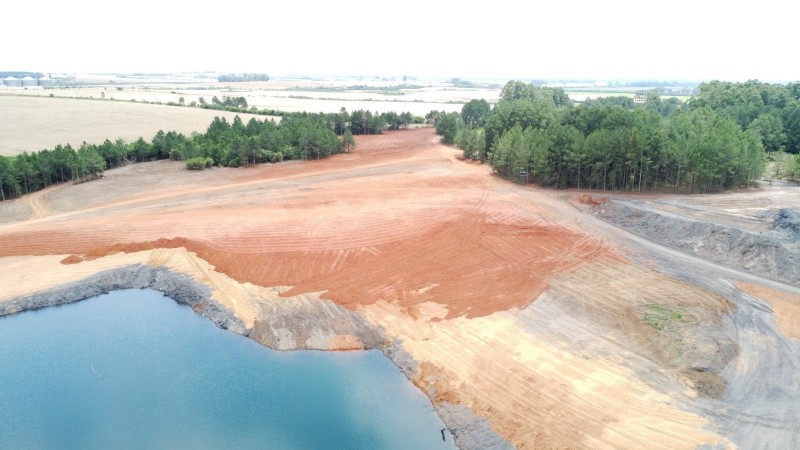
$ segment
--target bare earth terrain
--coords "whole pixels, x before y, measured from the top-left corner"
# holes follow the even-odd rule
[[[796,280],[756,271],[649,236],[650,228],[632,229],[607,213],[615,202],[631,202],[628,197],[579,202],[574,194],[515,185],[491,176],[488,167],[457,160],[457,150],[439,144],[430,128],[359,137],[356,151],[324,160],[196,172],[184,171],[181,163],[166,161],[134,165],[108,171],[103,179],[79,185],[62,185],[0,205],[0,302],[8,302],[107,270],[139,264],[186,274],[211,291],[213,300],[231,309],[253,338],[273,348],[353,349],[378,346],[402,365],[411,380],[431,398],[462,448],[484,448],[501,444],[454,425],[458,404],[487,421],[496,434],[517,448],[797,448],[800,443],[800,289]],[[764,231],[779,208],[794,208],[799,188],[785,186],[779,190],[700,197],[650,196],[638,208],[650,213],[649,200],[674,216]]]

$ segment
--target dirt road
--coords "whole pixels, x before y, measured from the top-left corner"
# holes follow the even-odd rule
[[[798,341],[777,322],[792,319],[800,304],[798,287],[772,281],[655,243],[614,226],[575,206],[564,193],[516,185],[491,176],[486,166],[457,160],[457,150],[439,145],[430,128],[359,137],[356,151],[324,160],[189,173],[173,162],[139,164],[109,171],[103,179],[47,193],[47,205],[29,200],[35,215],[21,217],[13,203],[0,205],[0,264],[1,301],[85,277],[100,270],[132,264],[165,265],[211,288],[217,301],[232,308],[249,328],[276,304],[297,296],[310,305],[311,292],[355,312],[401,346],[417,364],[411,379],[439,405],[459,404],[491,422],[492,429],[518,448],[695,448],[701,445],[788,448],[796,441],[800,405]],[[353,337],[344,335],[338,340],[353,348]]]

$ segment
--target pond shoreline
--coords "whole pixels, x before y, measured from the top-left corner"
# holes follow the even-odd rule
[[[337,331],[336,324],[324,322],[346,322],[362,348],[380,350],[412,383],[417,371],[417,361],[403,349],[401,341],[388,342],[383,332],[365,320],[357,313],[332,304],[325,300],[307,302],[301,310],[294,308],[270,310],[270,317],[262,317],[251,330],[240,320],[232,309],[212,299],[212,289],[183,273],[172,271],[165,267],[155,267],[139,264],[135,264],[97,273],[82,280],[55,286],[47,290],[0,303],[0,317],[28,311],[72,303],[123,289],[152,289],[184,305],[211,321],[218,327],[249,338],[268,348],[281,351],[304,350],[330,350],[317,344]],[[432,403],[435,410],[461,449],[512,448],[511,444],[491,429],[490,421],[476,415],[466,406],[444,402]],[[430,399],[436,393],[425,392]],[[294,338],[299,334],[307,339]]]

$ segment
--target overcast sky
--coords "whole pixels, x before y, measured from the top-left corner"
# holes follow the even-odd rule
[[[272,75],[305,74],[459,77],[463,78],[578,79],[614,80],[645,79],[800,81],[800,35],[800,6],[789,0],[761,0],[742,7],[740,2],[714,2],[701,0],[657,2],[619,0],[530,2],[493,0],[476,7],[470,2],[410,1],[237,1],[187,2],[176,6],[170,0],[96,3],[82,0],[52,2],[8,2],[3,4],[0,31],[0,70],[22,70],[48,72],[162,72],[203,71],[260,72]]]

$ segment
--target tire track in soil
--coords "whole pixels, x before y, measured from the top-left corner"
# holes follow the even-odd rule
[[[52,214],[52,210],[47,200],[47,196],[52,193],[62,189],[68,185],[68,183],[61,183],[30,194],[28,194],[22,197],[23,202],[31,209],[31,214],[27,220],[36,220],[48,216]]]

